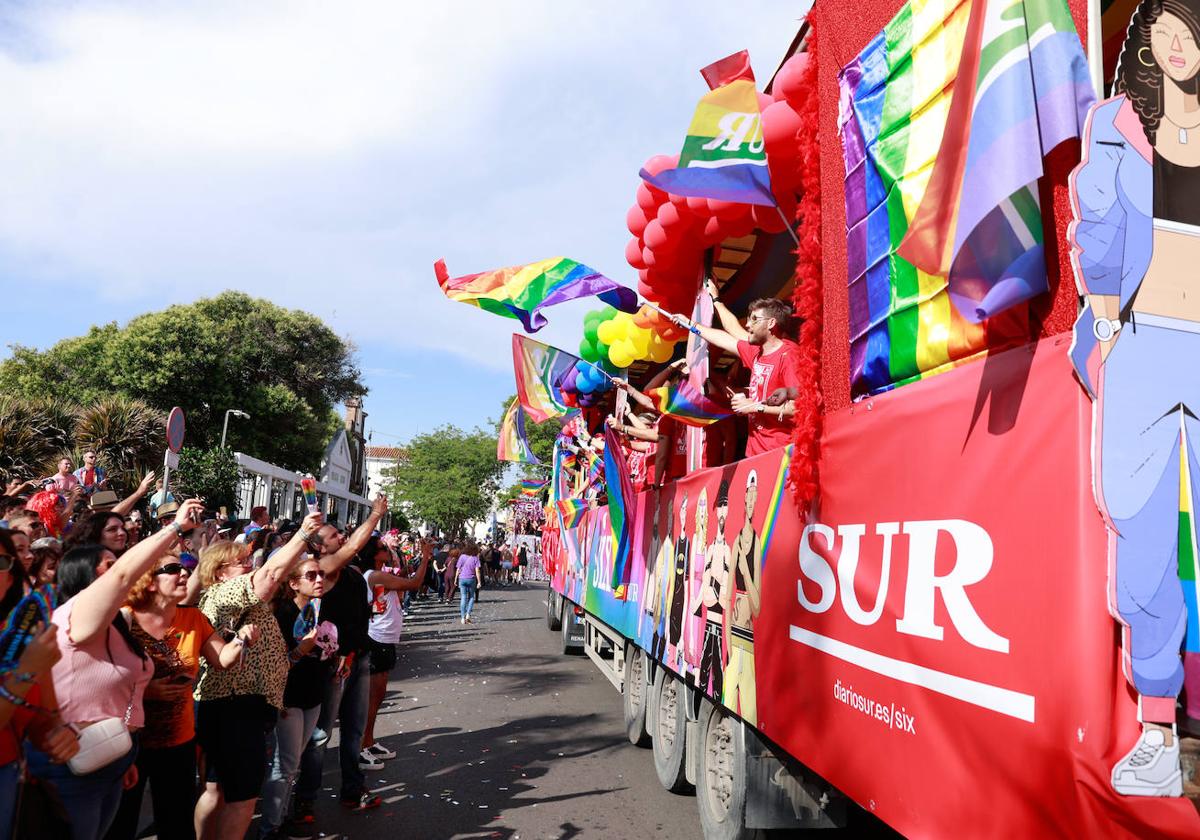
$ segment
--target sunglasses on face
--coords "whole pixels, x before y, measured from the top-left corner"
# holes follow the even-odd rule
[[[166,564],[158,569],[153,573],[156,575],[179,575],[186,568],[180,563],[174,562]]]
[[[314,582],[319,579],[324,579],[326,575],[324,571],[320,570],[310,570],[302,573],[302,577],[309,582]]]

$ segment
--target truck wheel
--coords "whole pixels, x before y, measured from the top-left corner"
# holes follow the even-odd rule
[[[735,719],[723,713],[719,707],[705,702],[702,712],[697,798],[704,840],[748,840],[761,836],[760,831],[745,828],[746,790],[746,769],[745,754],[735,734],[735,728],[739,725]]]
[[[656,772],[663,787],[674,793],[685,793],[691,791],[692,785],[686,781],[686,696],[682,685],[666,668],[659,668],[653,694],[655,705],[653,740],[653,753]]]
[[[561,609],[560,628],[561,652],[565,655],[573,655],[581,652],[581,648],[570,640],[571,629],[574,623],[573,611],[574,605],[565,598],[560,598]]]
[[[546,601],[547,607],[546,617],[548,629],[552,631],[558,631],[561,627],[561,616],[557,608],[560,600],[554,590],[548,588]]]
[[[650,745],[650,737],[647,731],[647,697],[649,690],[645,653],[640,649],[633,647],[625,659],[625,667],[623,691],[623,707],[626,732],[630,742],[636,746],[645,747]]]

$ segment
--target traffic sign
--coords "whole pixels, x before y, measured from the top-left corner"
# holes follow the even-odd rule
[[[184,411],[176,405],[171,411],[166,422],[166,432],[168,449],[173,453],[178,454],[182,447],[185,431],[185,424]]]

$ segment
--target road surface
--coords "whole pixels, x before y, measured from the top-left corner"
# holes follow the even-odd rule
[[[425,600],[408,621],[377,730],[381,742],[399,754],[380,771],[368,774],[368,784],[386,800],[380,810],[346,814],[339,805],[336,751],[331,748],[326,757],[324,790],[317,811],[317,836],[417,840],[453,838],[699,838],[701,834],[695,798],[668,794],[657,782],[650,751],[632,746],[624,736],[620,695],[585,656],[563,656],[558,650],[559,634],[548,631],[545,621],[545,583],[485,590],[471,625],[459,625],[457,608]]]

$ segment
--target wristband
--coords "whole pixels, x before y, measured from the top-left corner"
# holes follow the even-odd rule
[[[37,677],[36,673],[32,672],[13,672],[8,675],[9,678],[13,678],[20,682],[30,683],[35,681]]]
[[[0,698],[15,706],[27,708],[33,706],[28,701],[12,693],[2,686],[0,686]]]

